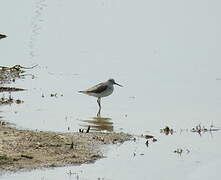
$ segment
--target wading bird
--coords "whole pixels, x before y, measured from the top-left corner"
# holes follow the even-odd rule
[[[110,79],[105,82],[100,83],[92,87],[82,91],[78,91],[81,93],[86,94],[90,96],[98,97],[97,102],[99,106],[99,110],[97,114],[97,116],[100,116],[101,107],[101,103],[100,102],[102,97],[105,97],[111,95],[113,93],[114,87],[113,85],[117,85],[121,87],[123,87],[123,86],[117,83],[116,83],[114,79]]]

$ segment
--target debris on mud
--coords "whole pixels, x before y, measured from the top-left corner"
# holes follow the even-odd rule
[[[19,65],[15,65],[10,67],[6,66],[0,66],[0,71],[8,71],[13,72],[14,71],[21,72],[25,72],[24,68],[25,69],[32,69],[37,66],[39,65],[35,65],[31,67],[26,67]]]
[[[22,88],[10,87],[0,87],[0,92],[10,92],[19,91],[23,91],[26,90]]]
[[[101,153],[101,146],[107,144],[123,143],[123,142],[131,139],[130,135],[122,133],[105,133],[97,132],[81,133],[77,132],[69,133],[63,133],[49,132],[26,130],[19,130],[15,128],[6,126],[0,126],[0,171],[14,171],[24,169],[30,169],[46,167],[50,167],[61,166],[69,164],[80,164],[94,161],[105,156]]]
[[[59,97],[63,97],[64,95],[63,94],[55,93],[50,93],[48,96],[58,98]],[[47,97],[47,95],[46,96],[43,92],[41,95],[42,98]]]
[[[148,139],[154,138],[154,136],[150,135],[144,135],[145,138]]]
[[[177,148],[177,149],[172,152],[179,154],[180,156],[183,152],[183,149],[179,148]]]
[[[181,156],[185,151],[187,155],[188,154],[190,153],[190,150],[188,149],[185,150],[181,148],[178,148],[172,152],[179,154]]]
[[[85,130],[85,133],[89,133],[89,132],[91,128],[90,124],[87,129],[83,129],[80,128],[79,131],[80,133],[84,133],[84,130]]]
[[[50,96],[53,97],[57,97],[57,93],[55,93],[53,94],[52,92]]]
[[[173,129],[168,127],[169,126],[164,127],[166,128],[160,129],[160,132],[165,134],[166,135],[172,134],[171,135],[175,132],[174,131]]]
[[[13,82],[14,82],[16,78],[24,78],[25,74],[22,73],[24,73],[26,69],[31,69],[37,66],[37,65],[30,67],[26,67],[19,65],[15,65],[10,67],[6,66],[0,66],[0,84],[8,83]]]
[[[221,128],[217,128],[212,124],[208,127],[210,128],[204,127],[206,126],[201,126],[201,124],[196,125],[198,126],[192,128],[191,131],[191,132],[195,132],[199,134],[200,135],[203,133],[217,131],[221,130],[219,129]]]
[[[10,125],[9,124],[11,123],[1,120],[0,121],[0,126]],[[1,116],[0,118],[2,118]]]
[[[148,148],[150,141],[151,140],[153,141],[151,142],[155,142],[158,140],[152,135],[141,135],[141,137],[145,137],[143,138],[147,139],[145,143]]]
[[[58,95],[60,94],[58,93],[52,93],[51,92],[50,97],[54,97],[58,98],[56,97],[61,96],[62,98],[63,94]]]
[[[19,99],[15,99],[11,97],[11,96],[10,94],[8,98],[6,97],[1,97],[0,100],[0,105],[9,105],[14,103],[19,104],[23,103],[25,101],[23,101]]]

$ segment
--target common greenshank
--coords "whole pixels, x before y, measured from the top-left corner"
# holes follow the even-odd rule
[[[101,107],[101,103],[100,102],[102,97],[104,97],[108,96],[112,94],[114,89],[114,84],[119,86],[122,87],[123,87],[123,86],[117,83],[116,83],[114,79],[110,79],[105,82],[100,83],[92,87],[82,91],[78,91],[81,93],[86,94],[90,96],[98,97],[97,102],[99,106],[99,110],[97,114],[98,117],[100,114]]]

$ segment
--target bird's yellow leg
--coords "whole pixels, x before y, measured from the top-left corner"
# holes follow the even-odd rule
[[[100,96],[97,100],[97,102],[99,106],[99,110],[97,114],[97,116],[100,116],[101,106],[100,102],[101,100]]]

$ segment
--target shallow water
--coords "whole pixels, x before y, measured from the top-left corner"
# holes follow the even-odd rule
[[[122,131],[136,135],[147,134],[154,135],[158,141],[154,142],[150,141],[147,148],[144,139],[137,138],[137,142],[131,142],[105,149],[108,157],[91,164],[17,173],[2,176],[3,179],[33,179],[106,179],[162,179],[199,179],[218,178],[220,174],[217,169],[221,163],[220,155],[221,145],[219,140],[221,135],[219,131],[211,133],[207,132],[201,135],[189,131],[198,124],[208,127],[212,124],[221,128],[220,113],[221,98],[220,67],[220,55],[221,37],[219,32],[221,25],[219,8],[221,3],[217,1],[164,1],[147,2],[143,1],[111,1],[107,0],[87,1],[75,1],[23,0],[16,2],[10,0],[2,2],[2,9],[0,13],[1,33],[7,34],[8,38],[0,40],[1,58],[1,65],[8,66],[19,64],[26,66],[39,65],[26,73],[34,76],[27,76],[23,79],[19,79],[9,85],[27,89],[27,91],[11,93],[13,97],[21,99],[25,103],[8,106],[1,106],[0,116],[21,128],[67,132],[85,128],[90,124],[95,130]],[[77,92],[111,77],[125,87],[116,87],[113,95],[102,99],[102,110],[100,119],[96,117],[98,106],[95,98],[80,94]],[[172,135],[166,136],[159,131],[166,126],[173,128],[176,132]],[[183,148],[182,155],[174,153],[177,148]],[[70,171],[77,174],[67,174]],[[3,93],[6,97],[9,93]]]

